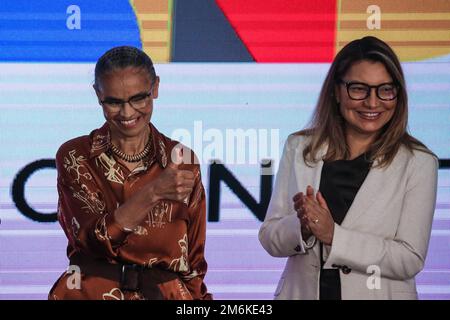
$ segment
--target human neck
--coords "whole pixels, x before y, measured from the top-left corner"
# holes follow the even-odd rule
[[[368,151],[376,136],[375,134],[364,134],[351,131],[347,131],[346,136],[347,145],[348,145],[350,153],[350,158],[349,160],[353,159],[364,153]]]
[[[149,137],[150,130],[148,129],[141,134],[137,136],[132,137],[122,136],[124,135],[119,136],[115,136],[112,134],[111,142],[116,146],[123,152],[126,154],[131,155],[139,153],[143,151],[148,141]]]

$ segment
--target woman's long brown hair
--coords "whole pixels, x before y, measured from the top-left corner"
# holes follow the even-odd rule
[[[350,153],[345,134],[345,122],[340,113],[339,107],[334,93],[336,85],[355,62],[365,60],[382,63],[398,87],[397,103],[391,120],[383,127],[368,151],[372,160],[378,159],[378,166],[383,167],[390,164],[403,144],[409,151],[420,150],[434,155],[425,145],[408,133],[407,123],[408,115],[408,102],[404,75],[398,58],[392,49],[383,41],[375,37],[365,37],[349,43],[337,54],[332,64],[322,87],[317,105],[307,129],[300,131],[298,134],[311,136],[310,142],[303,151],[304,162],[310,165],[318,161],[317,154],[322,145],[328,145],[328,150],[323,160],[330,161],[350,158]]]

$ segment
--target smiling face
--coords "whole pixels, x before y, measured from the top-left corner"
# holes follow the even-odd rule
[[[151,118],[153,109],[153,100],[158,97],[159,78],[158,77],[152,82],[151,78],[147,71],[143,68],[128,67],[123,69],[117,69],[101,76],[95,89],[99,101],[103,108],[104,116],[110,127],[112,137],[117,139],[130,138],[148,134],[148,124]],[[134,108],[128,103],[123,103],[120,106],[120,101],[137,101],[141,100],[138,104],[142,103],[142,97],[146,100],[142,108]],[[112,102],[115,106],[119,102],[120,107],[116,110],[107,106]],[[147,96],[150,92],[151,96]]]
[[[380,131],[391,119],[397,104],[397,98],[386,102],[377,97],[375,88],[371,89],[369,97],[363,100],[352,100],[348,95],[346,86],[343,84],[338,84],[335,88],[336,99],[340,104],[340,112],[346,123],[346,132],[347,138],[357,136],[371,139],[375,138]],[[390,83],[394,81],[382,63],[366,60],[362,60],[353,64],[341,80],[348,82],[356,82],[368,84],[370,86],[376,86],[385,83]]]

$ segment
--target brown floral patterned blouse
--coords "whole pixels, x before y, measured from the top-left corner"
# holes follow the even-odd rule
[[[175,201],[161,200],[148,213],[147,218],[131,232],[122,229],[116,222],[113,214],[116,208],[125,202],[132,194],[157,177],[167,165],[170,160],[171,149],[179,142],[171,140],[162,134],[150,123],[152,148],[149,156],[133,171],[115,160],[109,151],[110,137],[108,124],[106,122],[102,127],[91,132],[89,136],[78,137],[63,144],[57,152],[56,161],[58,175],[57,184],[59,198],[58,207],[58,219],[68,239],[67,254],[70,261],[76,257],[115,264],[137,264],[146,267],[172,271],[178,275],[177,279],[158,285],[165,299],[211,299],[203,280],[208,267],[204,257],[206,225],[205,193],[201,181],[199,164],[183,164],[183,169],[191,170],[196,177],[194,189],[186,205]],[[49,299],[143,299],[142,292],[121,290],[119,281],[98,275],[84,274],[82,266],[79,273],[81,281],[78,286],[74,281],[72,270],[62,274],[49,293]]]

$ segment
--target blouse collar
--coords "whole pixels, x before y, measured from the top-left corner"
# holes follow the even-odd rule
[[[90,135],[91,148],[90,151],[90,158],[94,158],[107,151],[110,147],[111,142],[111,138],[109,126],[106,121],[103,126],[100,128],[93,130]],[[166,167],[168,162],[167,155],[167,151],[168,147],[165,142],[161,133],[150,123],[149,124],[152,140],[153,148],[153,152],[155,158],[162,168]]]

